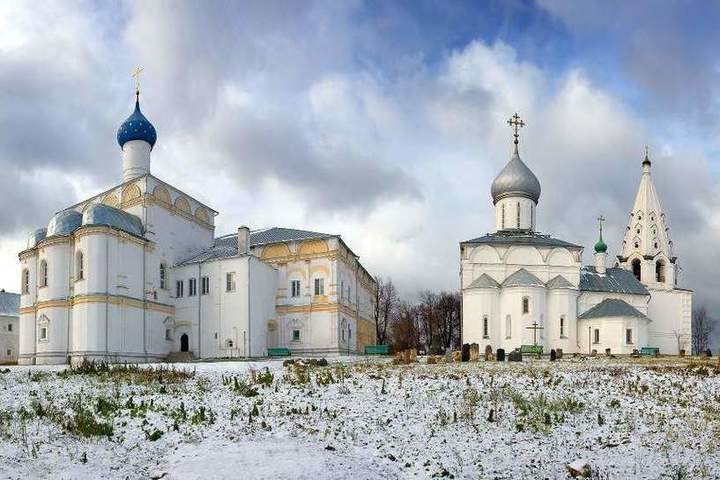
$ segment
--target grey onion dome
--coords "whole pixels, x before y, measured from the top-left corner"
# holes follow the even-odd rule
[[[511,159],[493,181],[491,188],[491,193],[494,205],[503,198],[515,196],[520,196],[528,198],[532,200],[537,204],[541,193],[541,188],[540,183],[534,174],[521,159],[516,147]]]

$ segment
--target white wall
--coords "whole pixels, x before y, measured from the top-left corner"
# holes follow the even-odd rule
[[[594,350],[599,354],[604,354],[606,348],[610,348],[612,354],[631,354],[634,349],[640,350],[647,343],[647,320],[634,317],[610,317],[584,320],[578,320],[578,338],[580,346],[580,352],[586,354]],[[633,342],[629,345],[625,341],[626,329],[633,329]],[[600,339],[599,343],[594,343],[594,329],[600,329]]]
[[[11,316],[6,316],[0,315],[0,363],[12,363],[16,362],[18,358],[19,342],[19,336],[18,332],[19,326],[19,317]]]
[[[678,354],[680,349],[684,349],[690,354],[691,344],[692,292],[687,290],[665,290],[649,289],[651,294],[650,301],[648,305],[648,316],[653,320],[648,326],[648,346],[659,347],[661,352],[665,354]]]

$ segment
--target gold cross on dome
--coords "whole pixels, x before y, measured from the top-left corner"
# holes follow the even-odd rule
[[[604,216],[602,215],[600,215],[597,219],[597,220],[599,224],[600,232],[602,232],[603,224],[604,221],[606,220]]]
[[[526,124],[520,117],[516,112],[506,123],[511,126],[515,132],[513,134],[514,138],[514,142],[516,146],[518,142],[519,132],[518,134],[519,129],[525,126]]]
[[[140,89],[140,75],[143,71],[142,67],[138,66],[136,68],[131,76],[134,77],[135,81],[136,93],[139,93]]]

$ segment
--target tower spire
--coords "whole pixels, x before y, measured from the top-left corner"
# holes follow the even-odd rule
[[[520,117],[516,112],[507,122],[508,125],[510,125],[514,132],[513,134],[514,140],[514,153],[518,154],[519,133],[519,129],[525,126],[526,124]]]
[[[607,253],[607,246],[604,241],[602,236],[603,228],[603,222],[606,220],[602,214],[597,219],[599,227],[599,238],[594,247],[595,253]]]

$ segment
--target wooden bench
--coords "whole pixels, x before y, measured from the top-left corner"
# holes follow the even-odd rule
[[[521,345],[521,349],[520,350],[522,354],[535,354],[542,355],[543,351],[543,346],[541,345]]]
[[[365,355],[389,355],[389,345],[366,345],[364,348]]]
[[[655,356],[659,355],[660,351],[661,350],[657,347],[642,347],[640,353],[644,356]]]
[[[289,356],[291,355],[291,351],[287,348],[268,348],[267,352],[269,357],[276,357]]]

